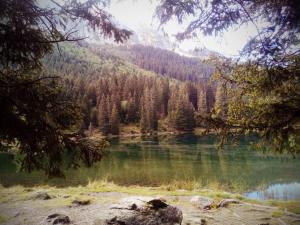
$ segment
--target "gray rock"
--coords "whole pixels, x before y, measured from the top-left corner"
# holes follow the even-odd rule
[[[47,217],[47,221],[50,222],[52,222],[53,225],[64,224],[70,224],[70,220],[68,216],[61,214],[59,214],[55,213],[57,214],[52,214]]]
[[[235,199],[224,199],[222,200],[218,203],[217,208],[222,207],[226,207],[231,204],[237,204],[241,203],[239,200]]]
[[[72,206],[85,206],[91,204],[91,200],[76,200],[72,201]]]
[[[39,192],[35,194],[33,198],[35,199],[46,200],[52,199],[54,197],[52,197],[46,192]]]
[[[201,196],[196,196],[192,197],[190,201],[191,203],[191,204],[200,209],[207,210],[211,209],[213,202],[214,201],[210,198]]]
[[[147,198],[141,197],[142,198],[137,197],[133,198],[131,197],[129,198],[123,199],[120,203],[111,207],[112,213],[111,211],[112,218],[105,221],[105,225],[170,225],[181,224],[182,220],[182,211],[177,208],[170,205],[160,199]]]

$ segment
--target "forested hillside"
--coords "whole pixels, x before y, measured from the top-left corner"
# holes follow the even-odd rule
[[[53,54],[44,59],[45,73],[60,75],[63,79],[64,88],[71,97],[80,103],[83,116],[82,129],[98,129],[105,135],[110,134],[118,134],[120,129],[120,124],[125,124],[134,123],[139,124],[141,133],[146,133],[164,129],[174,129],[184,131],[188,131],[193,130],[196,125],[195,114],[205,114],[209,112],[214,108],[215,100],[215,93],[214,88],[210,86],[206,79],[199,80],[198,82],[192,82],[193,78],[181,76],[184,82],[170,77],[177,77],[176,73],[172,73],[172,64],[169,64],[167,68],[169,75],[165,76],[142,69],[123,59],[126,57],[117,57],[117,54],[111,54],[107,51],[93,51],[86,45],[72,45],[69,44],[60,46],[60,52],[57,48]],[[155,55],[164,50],[156,49],[152,49],[145,60],[153,62],[153,66],[163,66],[167,56],[163,56],[161,61]],[[174,65],[180,65],[180,60],[188,66],[188,58],[183,58],[173,53],[169,53],[172,57]],[[191,61],[192,70],[196,70],[197,66],[201,65],[205,68],[209,68],[206,72],[211,71],[209,67],[202,64]],[[165,126],[159,129],[159,120],[164,121]],[[149,48],[139,47],[137,49],[147,49]],[[217,95],[221,94],[217,87]]]
[[[204,63],[198,58],[194,58],[190,57],[182,56],[172,51],[167,50],[150,46],[138,45],[121,46],[117,47],[113,46],[105,46],[101,46],[91,47],[96,54],[102,52],[102,54],[111,55],[117,56],[129,61],[138,66],[144,69],[149,70],[162,75],[168,77],[174,78],[182,81],[207,82],[211,75],[213,71],[212,67]]]

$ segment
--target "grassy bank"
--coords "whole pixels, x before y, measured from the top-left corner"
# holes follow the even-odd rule
[[[8,202],[14,202],[27,199],[32,195],[32,192],[39,191],[45,191],[51,196],[70,196],[70,198],[57,198],[57,201],[52,202],[52,204],[63,205],[68,205],[75,199],[85,200],[90,193],[125,193],[130,195],[153,196],[159,196],[163,198],[165,196],[194,196],[198,195],[212,198],[214,201],[214,207],[221,199],[230,198],[238,199],[244,202],[254,204],[274,207],[278,207],[278,209],[273,216],[280,215],[284,211],[300,214],[300,202],[294,201],[279,201],[275,200],[261,201],[245,198],[243,195],[226,192],[207,189],[180,189],[177,183],[156,187],[134,186],[120,186],[111,182],[103,181],[98,181],[96,182],[89,182],[89,184],[85,186],[59,188],[52,186],[36,186],[31,188],[20,186],[15,186],[7,188],[0,186],[0,204]],[[90,200],[95,201],[94,197],[89,197]]]

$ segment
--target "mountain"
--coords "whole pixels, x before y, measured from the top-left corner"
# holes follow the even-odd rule
[[[134,64],[143,69],[154,72],[163,76],[177,79],[182,81],[205,82],[209,79],[213,71],[212,67],[202,62],[199,58],[193,57],[188,57],[180,55],[172,51],[167,50],[150,46],[138,45],[112,46],[114,45],[102,45],[98,46],[94,46],[90,49],[95,53],[109,55],[121,58]]]
[[[221,54],[203,47],[201,48],[196,48],[187,50],[180,48],[179,43],[175,41],[172,41],[168,34],[167,34],[161,30],[157,29],[153,29],[146,26],[137,28],[133,33],[129,40],[122,44],[117,44],[112,40],[102,37],[98,34],[91,30],[86,28],[86,26],[81,26],[83,27],[78,27],[78,35],[84,37],[89,37],[85,40],[90,44],[101,45],[110,45],[116,47],[121,47],[125,45],[129,48],[136,45],[149,46],[156,48],[159,48],[165,50],[171,51],[178,54],[182,56],[193,58],[206,59],[212,56],[221,56]]]

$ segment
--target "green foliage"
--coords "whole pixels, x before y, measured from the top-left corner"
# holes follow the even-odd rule
[[[80,107],[69,92],[64,92],[59,78],[55,72],[47,75],[42,73],[42,58],[52,52],[52,44],[67,41],[81,40],[74,37],[74,29],[66,29],[68,22],[85,21],[92,29],[101,31],[102,35],[112,37],[118,42],[128,39],[132,32],[116,27],[108,13],[101,9],[103,6],[102,1],[89,0],[82,3],[78,1],[67,1],[62,5],[55,1],[50,2],[56,6],[42,7],[37,1],[31,0],[23,1],[5,0],[0,2],[0,47],[1,51],[0,82],[0,145],[18,145],[21,156],[22,169],[29,171],[36,169],[44,170],[48,176],[62,176],[61,166],[62,156],[65,151],[77,153],[73,156],[72,164],[77,165],[77,161],[81,159],[88,165],[100,160],[105,142],[86,139],[79,131],[81,120]],[[91,111],[89,103],[82,109],[89,115]]]
[[[300,61],[297,56],[296,58],[291,59],[289,66],[278,66],[271,69],[263,68],[252,64],[240,65],[234,68],[229,78],[236,81],[237,88],[231,89],[228,116],[228,122],[233,125],[238,126],[246,130],[254,130],[259,131],[262,136],[268,141],[272,143],[275,150],[281,152],[286,150],[292,153],[299,153],[300,135],[299,130],[300,116],[300,111],[299,107],[300,101],[300,92],[299,71]]]

